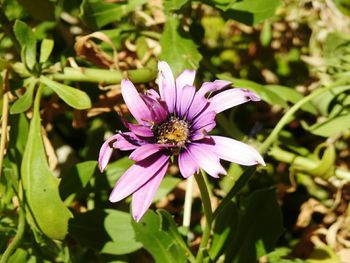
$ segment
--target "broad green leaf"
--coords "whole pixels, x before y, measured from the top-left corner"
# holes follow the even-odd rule
[[[215,221],[215,225],[213,231],[214,233],[211,246],[209,252],[210,257],[213,262],[216,262],[218,258],[222,253],[230,245],[230,241],[236,238],[232,233],[237,232],[238,222],[238,209],[236,203],[230,202],[225,208],[218,216]]]
[[[60,98],[73,108],[82,110],[83,109],[87,109],[91,107],[91,102],[89,97],[85,92],[57,82],[52,80],[47,77],[42,75],[40,78],[41,83],[42,83],[53,90]]]
[[[40,53],[40,57],[39,62],[42,63],[46,62],[48,59],[53,49],[54,45],[54,41],[51,39],[43,39],[42,43],[41,41]]]
[[[40,95],[41,89],[39,88],[36,98],[35,103],[32,120],[31,120],[28,138],[22,161],[21,170],[22,183],[26,198],[26,202],[30,209],[31,214],[35,221],[36,227],[42,231],[47,237],[54,239],[63,239],[67,233],[68,225],[68,221],[72,216],[70,212],[60,198],[58,189],[59,181],[50,171],[47,160],[41,132],[39,105],[40,107]]]
[[[182,247],[185,251],[190,251],[182,236],[180,234],[177,227],[175,222],[171,215],[165,210],[160,209],[156,212],[160,215],[161,223],[161,229],[169,234],[177,245],[178,247]],[[190,252],[186,252],[186,256],[188,257]]]
[[[283,107],[287,107],[288,105],[283,98],[282,98],[274,92],[260,84],[247,80],[234,78],[225,74],[219,74],[216,76],[220,79],[231,81],[233,84],[233,86],[241,88],[246,88],[251,90],[258,94],[261,98],[264,101],[271,105],[279,105]]]
[[[110,209],[101,210],[95,209],[85,213],[77,214],[69,223],[69,233],[77,240],[84,245],[102,252],[102,253],[109,254],[120,255],[130,253],[135,251],[142,247],[142,244],[135,240],[135,234],[132,225],[132,218],[129,213]]]
[[[251,0],[246,0],[236,1],[238,0],[225,1],[211,0],[212,4],[218,8],[224,11],[227,16],[242,23],[249,25],[254,25],[258,23],[275,15],[276,8],[282,3],[280,0],[267,0],[263,1]]]
[[[62,180],[59,187],[61,196],[64,200],[65,199],[71,194],[73,194],[77,193],[86,187],[88,183],[97,170],[97,161],[87,161],[79,163],[72,168],[70,172],[63,176]]]
[[[18,248],[9,259],[8,263],[27,263],[28,261],[28,252],[25,250],[21,248]]]
[[[342,133],[350,128],[350,113],[346,113],[348,114],[341,115],[331,118],[328,119],[320,123],[317,123],[311,126],[307,126],[303,121],[303,128],[307,130],[313,134],[324,137],[332,137]]]
[[[161,37],[160,42],[162,49],[161,55],[161,59],[167,62],[171,66],[173,73],[175,77],[185,69],[197,69],[200,61],[202,57],[198,50],[196,45],[189,34],[182,29],[180,21],[178,17],[168,16],[163,33]]]
[[[32,103],[33,99],[33,95],[35,87],[37,83],[37,82],[35,79],[31,78],[25,83],[26,91],[21,97],[19,97],[11,107],[10,110],[10,114],[15,114],[22,113],[28,110],[30,107]]]
[[[14,25],[14,32],[17,39],[21,46],[22,50],[24,53],[25,62],[29,69],[33,69],[33,68],[36,63],[36,49],[37,51],[36,44],[36,38],[34,33],[30,27],[27,24],[17,19]]]
[[[275,243],[283,230],[281,212],[276,199],[276,191],[273,189],[265,189],[254,192],[247,198],[240,202],[239,220],[237,225],[233,226],[233,240],[229,239],[226,249],[226,255],[225,262],[242,263],[251,262],[255,262],[262,256],[273,250]]]
[[[275,93],[287,102],[291,102],[293,104],[297,103],[299,101],[304,97],[294,89],[283,86],[277,85],[265,85],[264,87]],[[317,114],[317,110],[312,103],[308,102],[301,107],[301,109],[315,115]]]
[[[164,7],[165,13],[169,14],[171,11],[175,11],[178,10],[184,5],[188,2],[190,1],[188,0],[165,0],[164,3]]]
[[[110,186],[111,188],[114,187],[114,186],[117,181],[122,175],[133,163],[132,159],[131,161],[127,156],[122,158],[121,158],[114,162],[110,163],[107,167],[105,172]]]
[[[141,6],[147,2],[146,0],[131,0],[123,2],[111,3],[107,3],[102,1],[90,0],[83,0],[80,10],[80,16],[85,23],[91,28],[98,29],[110,23],[119,21],[130,12],[134,11],[137,7]]]
[[[136,240],[142,243],[144,247],[153,257],[156,262],[163,263],[171,263],[175,262],[179,263],[183,262],[187,262],[187,258],[184,250],[176,243],[171,234],[162,230],[161,226],[161,222],[159,216],[155,213],[149,210],[143,217],[139,223],[133,221],[133,225],[135,232],[136,236]]]

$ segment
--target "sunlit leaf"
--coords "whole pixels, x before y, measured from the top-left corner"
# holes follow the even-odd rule
[[[16,114],[24,112],[29,109],[32,103],[33,99],[33,95],[35,86],[36,86],[37,82],[36,80],[31,78],[25,83],[26,91],[23,95],[19,97],[11,107],[10,110],[10,114]]]
[[[24,153],[21,169],[21,174],[23,186],[26,198],[26,202],[30,209],[31,214],[35,221],[36,227],[38,227],[44,234],[53,239],[63,239],[67,233],[68,227],[68,221],[72,215],[60,198],[58,188],[59,184],[59,180],[53,176],[49,168],[47,160],[41,132],[39,105],[41,96],[37,95],[29,132],[28,139]]]
[[[48,59],[53,49],[54,45],[54,41],[51,39],[43,39],[43,41],[41,43],[40,51],[40,55],[39,62],[42,63],[46,62]]]
[[[133,226],[135,231],[136,236],[136,240],[142,243],[147,251],[153,256],[156,262],[169,263],[177,262],[179,263],[183,262],[187,262],[187,258],[184,250],[177,244],[173,238],[170,233],[166,232],[161,229],[161,222],[159,216],[155,213],[149,210],[143,217],[139,223],[133,222]]]
[[[174,76],[177,76],[182,71],[186,69],[197,69],[200,61],[202,57],[200,53],[198,52],[197,47],[190,35],[181,28],[181,24],[179,18],[171,16],[169,16],[166,22],[164,30],[160,40],[160,43],[162,48],[161,59],[167,62],[171,66]]]
[[[59,97],[69,105],[74,108],[82,110],[83,109],[87,109],[91,107],[91,102],[89,97],[85,92],[57,82],[52,80],[47,77],[42,75],[39,80],[45,85],[50,88],[55,92],[56,92]]]

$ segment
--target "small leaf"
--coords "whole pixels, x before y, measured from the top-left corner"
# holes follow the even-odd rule
[[[54,41],[50,39],[43,39],[42,43],[41,41],[40,53],[40,57],[39,62],[42,63],[46,62],[48,59],[53,49],[54,45]]]
[[[307,130],[313,134],[324,137],[332,137],[340,134],[345,131],[347,131],[350,127],[350,113],[346,113],[348,114],[339,115],[328,119],[320,123],[317,123],[311,126],[309,126],[304,122],[302,123],[303,127],[303,128]]]
[[[67,233],[68,227],[68,221],[72,215],[60,198],[58,189],[59,183],[58,179],[54,177],[49,168],[47,160],[41,132],[39,105],[40,105],[40,97],[41,89],[39,88],[35,102],[33,117],[30,124],[28,139],[24,153],[21,168],[22,183],[26,198],[26,202],[30,209],[31,215],[35,220],[35,226],[43,232],[47,236],[52,239],[63,239]]]
[[[98,29],[110,23],[119,21],[129,13],[133,11],[138,7],[146,3],[146,0],[131,0],[123,2],[115,3],[106,3],[102,1],[84,0],[81,5],[81,11],[80,16],[85,23],[91,28]]]
[[[76,164],[66,175],[63,176],[63,177],[60,184],[60,193],[62,198],[65,199],[71,194],[75,194],[85,188],[92,177],[95,173],[97,169],[97,161],[87,161]]]
[[[200,53],[198,52],[197,47],[190,35],[181,28],[180,20],[177,17],[169,16],[165,25],[163,33],[161,37],[160,42],[162,49],[161,55],[161,59],[167,62],[171,66],[174,76],[177,76],[182,71],[186,69],[197,69],[200,61],[202,57]]]
[[[26,92],[20,97],[19,97],[11,107],[10,112],[10,114],[16,114],[21,113],[27,111],[30,107],[32,103],[33,99],[33,95],[35,86],[36,86],[37,82],[35,79],[31,78],[25,83],[25,87],[27,88]]]
[[[74,219],[70,220],[69,225],[69,231],[72,236],[84,245],[102,252],[106,254],[120,255],[134,252],[142,247],[142,244],[135,240],[135,234],[132,225],[132,219],[129,213],[123,212],[121,211],[108,209],[102,210],[95,209],[81,214],[76,215]]]
[[[133,226],[135,231],[136,236],[136,240],[140,241],[144,246],[147,251],[153,256],[156,262],[164,263],[183,262],[187,262],[187,258],[185,252],[173,239],[171,234],[162,230],[159,216],[152,211],[148,211],[143,217],[140,223],[133,222]]]
[[[42,75],[40,78],[41,83],[42,83],[53,90],[60,98],[73,108],[83,110],[81,109],[86,109],[91,108],[91,103],[90,99],[86,93],[82,91],[63,84],[57,82],[52,80],[47,77]]]
[[[17,39],[21,46],[22,50],[24,50],[24,54],[25,62],[29,69],[33,69],[33,68],[36,63],[36,49],[37,51],[36,44],[36,39],[35,35],[32,30],[28,25],[23,22],[17,19],[14,25],[14,32]]]

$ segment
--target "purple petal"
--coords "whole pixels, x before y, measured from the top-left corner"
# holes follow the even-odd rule
[[[211,145],[213,151],[222,159],[232,162],[247,166],[261,164],[265,166],[265,162],[259,152],[251,146],[241,142],[230,138],[219,136],[211,136],[215,143],[215,145]]]
[[[99,168],[101,172],[105,169],[110,159],[113,152],[113,146],[110,145],[114,143],[113,142],[117,140],[119,133],[108,138],[103,144],[100,149],[99,154],[98,162]]]
[[[177,102],[176,106],[178,115],[181,117],[185,115],[191,104],[195,94],[195,87],[193,86],[186,85],[186,86],[182,88],[182,89],[177,95]]]
[[[181,174],[184,178],[187,178],[191,176],[195,173],[198,173],[199,171],[199,167],[198,165],[193,159],[186,149],[183,149],[179,155],[178,160],[179,167]]]
[[[192,132],[191,136],[190,137],[190,141],[194,141],[201,140],[207,137],[208,136],[208,132],[204,129],[199,129],[197,130]]]
[[[159,99],[160,99],[160,97],[158,93],[153,89],[148,89],[147,88],[146,93],[147,96],[152,98],[156,100]]]
[[[224,168],[221,166],[220,161],[218,156],[212,152],[212,147],[206,144],[198,143],[192,143],[187,148],[193,160],[204,170],[210,175],[213,177],[218,178],[220,173],[225,175],[227,174]]]
[[[143,124],[147,124],[152,120],[152,116],[150,110],[140,96],[138,92],[132,82],[126,79],[124,79],[121,83],[121,90],[123,98],[130,112],[138,122],[139,123]]]
[[[206,132],[210,132],[216,125],[215,119],[216,115],[216,114],[213,110],[209,109],[207,109],[204,111],[194,119],[192,125],[191,124],[191,129],[194,131],[199,130],[203,130],[203,128]]]
[[[117,182],[109,198],[110,202],[117,202],[123,199],[129,195],[133,193],[153,177],[169,160],[169,156],[162,154],[158,155],[155,155],[151,157],[141,161],[137,162],[128,169]]]
[[[132,211],[133,217],[136,222],[139,222],[142,217],[147,210],[150,206],[152,202],[153,198],[157,191],[162,180],[163,179],[168,167],[168,162],[163,165],[163,166],[147,183],[140,187],[137,191],[133,193],[132,200]]]
[[[158,99],[153,96],[146,95],[142,95],[142,97],[148,107],[151,112],[152,116],[152,120],[157,124],[158,124],[165,121],[167,119],[168,115],[168,109],[166,103]]]
[[[183,88],[187,85],[192,86],[194,82],[196,71],[192,70],[185,70],[181,73],[180,73],[176,79],[176,84],[177,94],[179,94]]]
[[[146,141],[142,140],[136,136],[136,135],[131,132],[126,132],[115,135],[117,139],[113,144],[113,148],[119,149],[124,151],[127,150],[133,150],[147,143]]]
[[[143,125],[139,125],[130,123],[125,123],[127,128],[133,133],[138,136],[145,137],[152,137],[154,136],[153,132],[151,128]]]
[[[176,94],[175,83],[173,75],[169,65],[165,62],[163,61],[159,61],[158,64],[158,68],[159,72],[158,76],[159,88],[160,95],[162,99],[166,102],[168,109],[169,113],[173,113],[175,108]]]
[[[189,109],[187,115],[188,120],[191,120],[201,112],[208,104],[208,99],[204,96],[209,92],[217,91],[231,84],[231,82],[223,80],[216,80],[213,82],[207,82],[203,83],[201,87],[197,92]]]
[[[213,97],[210,101],[210,107],[217,113],[221,112],[225,110],[243,103],[250,101],[259,101],[260,99],[261,98],[254,93],[246,89],[236,88],[233,89],[231,89],[221,92]]]
[[[140,161],[147,158],[152,155],[161,151],[162,150],[167,148],[168,146],[169,145],[161,144],[146,144],[141,146],[135,150],[129,155],[129,159],[136,161]]]

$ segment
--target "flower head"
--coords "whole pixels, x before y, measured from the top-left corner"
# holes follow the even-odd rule
[[[259,101],[260,99],[256,94],[246,89],[236,88],[222,91],[214,96],[209,96],[212,92],[221,90],[231,84],[229,81],[219,80],[204,83],[197,92],[193,84],[195,77],[195,71],[185,70],[175,79],[169,66],[166,62],[160,61],[158,67],[159,95],[155,90],[150,90],[140,95],[131,81],[124,79],[121,83],[121,90],[123,98],[130,112],[136,120],[137,124],[124,122],[129,132],[121,132],[114,135],[104,142],[100,150],[99,159],[99,166],[101,171],[105,169],[111,156],[113,149],[126,150],[133,150],[129,157],[135,162],[122,176],[116,184],[109,198],[110,202],[117,202],[132,194],[132,213],[135,220],[139,221],[151,204],[154,196],[167,170],[172,155],[178,156],[178,164],[181,175],[186,179],[199,171],[200,167],[213,177],[219,178],[219,174],[226,174],[225,170],[220,163],[221,159],[247,166],[259,164],[265,165],[263,158],[253,147],[236,140],[220,136],[212,136],[207,134],[216,126],[215,118],[216,114],[230,108],[249,101]]]

